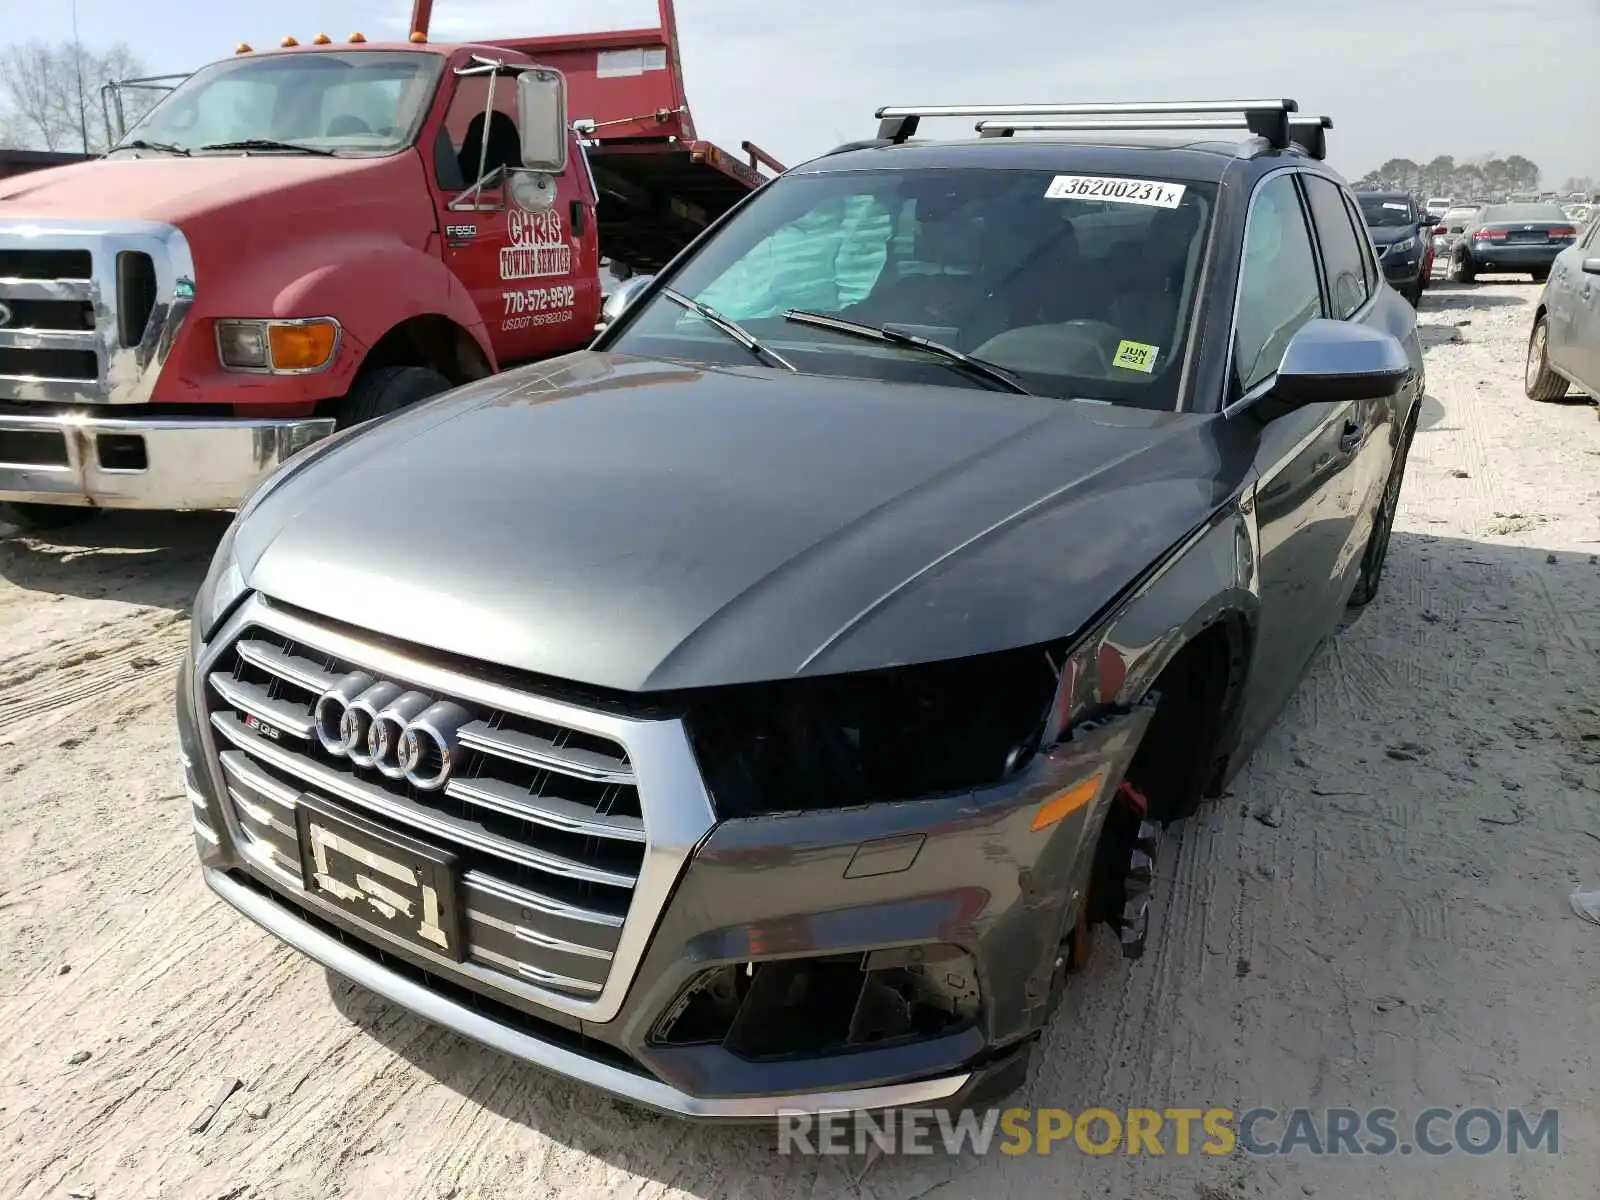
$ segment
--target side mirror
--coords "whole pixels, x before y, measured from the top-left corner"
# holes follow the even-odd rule
[[[569,132],[567,116],[567,88],[565,78],[560,72],[546,68],[531,68],[520,73],[516,80],[518,100],[522,165],[530,171],[558,174],[566,169],[569,152]]]
[[[1583,260],[1581,264],[1582,271],[1587,274],[1600,275],[1600,257],[1590,257]]]
[[[1317,403],[1355,401],[1380,398],[1394,393],[1414,371],[1402,343],[1390,334],[1354,323],[1318,318],[1307,323],[1289,340],[1270,395],[1272,415]]]
[[[621,283],[607,298],[602,308],[599,324],[602,328],[615,322],[638,295],[654,278],[650,275],[641,275],[632,277]]]

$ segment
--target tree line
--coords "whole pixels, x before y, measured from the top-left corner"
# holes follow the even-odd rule
[[[0,47],[0,145],[11,148],[91,153],[100,153],[108,148],[106,124],[100,90],[105,83],[148,75],[148,68],[126,44],[119,43],[99,51],[68,41],[56,43],[33,41]],[[162,94],[142,89],[128,89],[123,95],[124,111],[129,126],[151,108]]]
[[[1355,185],[1360,190],[1408,190],[1425,196],[1438,195],[1479,197],[1538,191],[1542,174],[1538,165],[1523,155],[1513,154],[1505,157],[1487,156],[1474,160],[1458,160],[1450,155],[1442,155],[1423,163],[1404,158],[1392,158],[1362,177]],[[1564,195],[1575,192],[1590,193],[1596,188],[1593,177],[1572,177],[1563,181],[1557,190]]]

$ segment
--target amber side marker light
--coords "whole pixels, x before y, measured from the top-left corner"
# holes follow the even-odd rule
[[[1077,784],[1056,793],[1044,801],[1036,812],[1030,827],[1033,831],[1044,829],[1059,822],[1076,810],[1089,803],[1099,791],[1104,780],[1104,774],[1097,774]]]
[[[252,47],[247,43],[241,42],[236,45],[235,54],[244,54],[253,52]]]
[[[313,39],[313,44],[320,45],[325,45],[330,44],[332,40],[330,36],[324,33],[317,33]]]
[[[299,45],[298,40],[292,36],[285,36],[280,42],[280,47],[285,48],[291,48]]]
[[[410,42],[417,44],[423,44],[427,42],[427,35],[420,31],[414,31],[409,38]]]
[[[367,41],[363,33],[355,32],[349,35],[348,42],[354,44],[361,44]]]
[[[334,351],[337,333],[335,326],[329,322],[310,322],[296,325],[271,325],[268,329],[271,365],[277,370],[307,370],[319,368],[327,364]]]

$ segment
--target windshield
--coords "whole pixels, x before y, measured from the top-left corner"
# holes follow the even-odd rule
[[[1361,195],[1357,196],[1367,225],[1371,228],[1385,228],[1411,226],[1417,225],[1421,219],[1412,202],[1406,197]]]
[[[873,340],[784,316],[794,310],[927,339],[997,367],[1029,392],[1061,398],[1089,398],[1163,409],[1175,408],[1182,360],[1212,208],[1213,187],[1167,181],[1093,178],[991,168],[852,172],[790,176],[775,181],[669,280],[672,290],[715,310],[802,371],[972,387],[996,386],[970,367],[908,344]],[[658,293],[628,316],[610,349],[627,354],[748,364],[752,354],[704,316]]]
[[[439,55],[408,52],[354,51],[293,53],[219,62],[199,71],[167,97],[127,134],[118,148],[135,142],[193,152],[208,147],[244,142],[285,142],[339,154],[368,155],[392,153],[411,144],[445,60]]]

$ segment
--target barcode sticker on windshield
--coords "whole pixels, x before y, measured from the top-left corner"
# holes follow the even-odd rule
[[[1153,345],[1123,339],[1119,344],[1113,359],[1113,365],[1119,368],[1137,371],[1148,374],[1153,373],[1159,348]]]
[[[1090,200],[1135,204],[1175,209],[1179,206],[1186,189],[1182,184],[1114,177],[1094,177],[1071,175],[1061,175],[1055,177],[1047,188],[1046,198]]]

